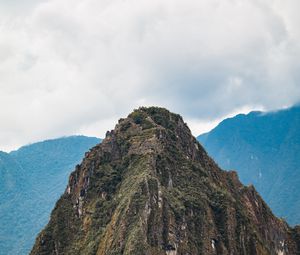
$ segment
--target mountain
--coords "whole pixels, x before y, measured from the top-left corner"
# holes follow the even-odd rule
[[[17,188],[17,184],[19,178],[20,179],[24,180],[24,172],[22,168],[17,161],[14,160],[10,155],[10,154],[3,152],[0,151],[0,194],[6,193],[12,195],[16,195],[10,193]],[[2,207],[0,209],[1,210],[4,208]]]
[[[171,113],[165,109],[155,107],[143,108],[136,110],[124,119],[120,119],[114,130],[108,132],[102,143],[96,146],[88,152],[82,162],[71,174],[65,192],[57,202],[48,224],[36,239],[31,255],[65,254],[106,255],[118,254],[147,255],[220,254],[225,255],[230,254],[273,255],[300,254],[300,228],[292,229],[282,220],[275,217],[256,191],[253,186],[243,186],[239,181],[236,173],[221,170],[207,154],[200,144],[191,134],[190,130],[179,115]]]
[[[10,224],[13,220],[13,219],[18,217],[14,209],[17,205],[22,203],[22,193],[18,192],[18,188],[21,182],[25,190],[29,187],[25,181],[25,174],[22,168],[9,154],[4,152],[0,152],[0,222],[1,226],[0,231],[0,254],[7,254],[6,251],[8,251],[16,240],[14,239],[18,236],[18,232],[15,228],[14,224]]]
[[[28,254],[34,242],[36,236],[49,219],[49,215],[57,200],[63,192],[71,171],[80,161],[87,150],[101,141],[98,138],[79,136],[68,137],[44,141],[22,147],[16,151],[9,153],[0,152],[0,223],[2,227],[0,229],[0,255],[17,254]]]
[[[237,171],[243,183],[247,184],[252,183],[270,206],[276,215],[286,218],[291,225],[300,224],[300,191],[299,187],[300,179],[300,106],[296,106],[291,108],[274,112],[252,112],[246,115],[240,114],[230,119],[226,119],[210,132],[198,137],[198,139],[218,164],[225,169],[233,169]]]

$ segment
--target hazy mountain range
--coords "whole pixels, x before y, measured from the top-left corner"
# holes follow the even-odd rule
[[[45,225],[49,219],[49,215],[56,201],[64,191],[69,174],[82,159],[85,152],[101,141],[97,138],[81,136],[68,137],[45,141],[28,145],[10,153],[0,152],[0,255],[28,254],[32,246],[37,234]]]
[[[300,182],[300,106],[295,106],[290,108],[278,111],[270,112],[250,112],[248,115],[240,114],[232,118],[226,119],[211,131],[198,137],[198,139],[203,145],[208,152],[223,169],[233,169],[237,171],[241,180],[244,184],[248,184],[252,183],[275,213],[277,215],[286,218],[291,225],[300,224],[300,190],[299,186]]]

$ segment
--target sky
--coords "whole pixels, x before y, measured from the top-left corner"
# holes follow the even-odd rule
[[[272,110],[290,106],[300,101],[300,0],[294,0],[27,0],[0,0],[0,150],[9,151],[22,145],[46,139],[75,134],[103,137],[106,131],[112,129],[119,118],[127,116],[135,107],[152,105],[165,107],[174,112],[181,114],[190,127],[194,135],[210,130],[222,119],[240,112],[248,112],[252,110]]]

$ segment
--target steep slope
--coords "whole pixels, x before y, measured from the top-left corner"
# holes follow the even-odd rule
[[[299,188],[300,178],[300,107],[296,106],[289,109],[268,113],[256,112],[252,112],[247,115],[242,114],[230,119],[226,119],[210,132],[198,137],[199,140],[220,166],[225,169],[235,169],[238,173],[243,183],[247,184],[252,183],[277,215],[286,218],[290,224],[300,224],[300,192]]]
[[[61,138],[37,143],[22,147],[20,149],[9,154],[5,153],[0,154],[0,185],[0,223],[2,227],[0,229],[0,255],[28,254],[36,236],[42,228],[47,223],[51,211],[54,206],[55,202],[63,192],[69,175],[71,171],[80,161],[88,149],[99,143],[99,139],[91,137],[77,136]]]
[[[92,149],[69,177],[69,183],[64,194],[58,201],[52,213],[50,221],[44,230],[40,233],[32,250],[31,255],[56,254],[95,254],[99,255],[126,254],[168,255],[181,254],[261,254],[265,255],[282,254],[298,254],[299,236],[296,229],[292,229],[283,221],[276,218],[252,186],[246,187],[240,183],[235,172],[221,171],[192,135],[180,116],[161,108],[150,107],[137,109],[125,119],[121,119],[113,131],[108,132],[103,142]]]

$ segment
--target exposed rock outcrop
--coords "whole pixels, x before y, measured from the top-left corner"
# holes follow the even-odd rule
[[[113,131],[108,132],[102,143],[89,151],[84,159],[71,175],[66,191],[56,205],[49,223],[36,239],[31,255],[56,254],[91,254],[104,255],[120,254],[173,255],[216,254],[229,255],[233,254],[290,255],[298,254],[300,230],[290,228],[284,221],[277,219],[252,186],[246,187],[241,184],[235,172],[225,172],[218,167],[192,135],[189,129],[180,116],[161,108],[152,107],[137,109],[125,119],[121,119]]]

